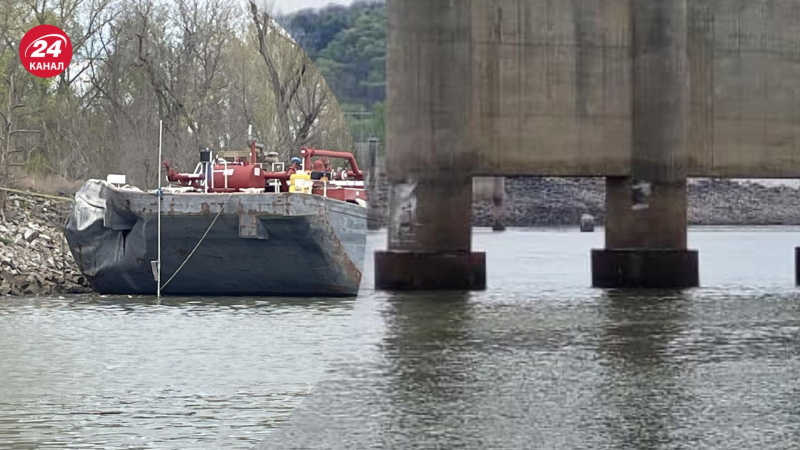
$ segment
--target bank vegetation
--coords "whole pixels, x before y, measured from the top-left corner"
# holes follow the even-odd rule
[[[125,173],[130,183],[149,188],[157,183],[158,164],[157,153],[159,120],[164,124],[164,155],[182,170],[193,170],[199,148],[209,147],[215,150],[244,148],[249,124],[253,124],[257,140],[286,157],[304,146],[349,150],[354,146],[344,117],[329,88],[308,55],[272,17],[266,3],[240,0],[0,0],[0,186],[65,184],[48,180],[83,180],[112,173]],[[18,44],[26,31],[39,24],[53,24],[68,32],[75,52],[69,68],[57,78],[41,79],[28,74],[19,61]],[[0,192],[0,211],[5,210],[6,195]]]

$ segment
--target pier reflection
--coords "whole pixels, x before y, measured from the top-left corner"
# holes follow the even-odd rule
[[[388,415],[386,424],[392,423],[408,430],[420,429],[444,439],[455,447],[464,446],[473,447],[480,442],[479,428],[467,426],[476,410],[470,399],[469,391],[474,382],[479,351],[474,347],[481,344],[472,337],[473,306],[468,293],[451,292],[422,295],[389,294],[383,314],[387,331],[380,345],[387,362],[387,375]]]
[[[681,292],[600,291],[588,288],[587,248],[598,245],[596,234],[555,231],[514,231],[477,235],[494,258],[490,290],[466,295],[420,293],[413,295],[371,292],[359,298],[344,350],[321,383],[276,438],[258,448],[273,449],[427,448],[592,450],[597,449],[765,448],[774,449],[798,448],[800,432],[796,377],[800,370],[800,301],[790,273],[779,270],[786,265],[774,258],[797,233],[793,231],[703,231],[692,236],[705,258],[704,288]],[[735,242],[736,252],[723,252]]]
[[[690,301],[685,293],[678,291],[649,292],[607,291],[600,300],[600,312],[605,316],[600,331],[598,351],[606,369],[598,393],[598,401],[607,408],[603,412],[603,420],[609,445],[614,448],[659,449],[668,447],[677,428],[676,416],[681,415],[681,405],[688,395],[680,380],[681,363],[673,357],[670,347],[671,342],[685,330],[689,317]]]

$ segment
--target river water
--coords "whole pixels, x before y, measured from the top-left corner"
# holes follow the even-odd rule
[[[366,267],[365,290],[357,301],[336,299],[172,298],[159,305],[151,298],[3,299],[0,303],[0,449],[180,449],[253,448],[342,449],[396,448],[489,449],[559,449],[800,448],[800,292],[793,285],[793,247],[800,243],[800,228],[704,228],[690,230],[690,245],[700,250],[702,288],[685,291],[629,292],[590,289],[589,248],[602,246],[602,232],[585,234],[559,229],[511,230],[503,233],[475,230],[475,248],[488,252],[488,290],[469,294],[390,294],[371,290],[371,266]],[[369,240],[374,249],[383,245],[386,235],[376,232]],[[320,383],[311,389],[329,359],[330,364]]]
[[[355,299],[197,298],[170,298],[158,305],[154,298],[94,297],[51,299],[0,299],[0,449],[250,449],[278,426],[305,397],[324,369],[327,358],[347,327]]]
[[[631,292],[590,289],[589,249],[602,247],[603,233],[585,234],[562,230],[512,230],[499,234],[477,229],[473,239],[475,248],[488,251],[488,290],[466,294],[394,294],[363,290],[355,306],[353,320],[322,381],[283,427],[268,437],[258,448],[337,449],[720,449],[800,449],[800,291],[793,286],[793,248],[800,243],[800,228],[702,228],[690,230],[689,244],[700,251],[702,288],[683,291]],[[374,233],[369,242],[381,247],[386,236]]]

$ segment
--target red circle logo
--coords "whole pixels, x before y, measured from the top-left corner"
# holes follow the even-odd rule
[[[20,42],[19,51],[20,60],[27,70],[35,76],[43,78],[55,77],[63,72],[71,62],[73,51],[71,41],[63,30],[53,25],[40,25],[33,28],[26,33]]]

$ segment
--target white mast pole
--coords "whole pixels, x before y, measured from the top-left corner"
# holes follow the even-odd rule
[[[161,218],[162,185],[161,172],[162,150],[163,120],[160,120],[159,125],[159,140],[158,163],[158,188],[157,195],[158,205],[157,228],[157,297],[160,301],[161,295]]]

